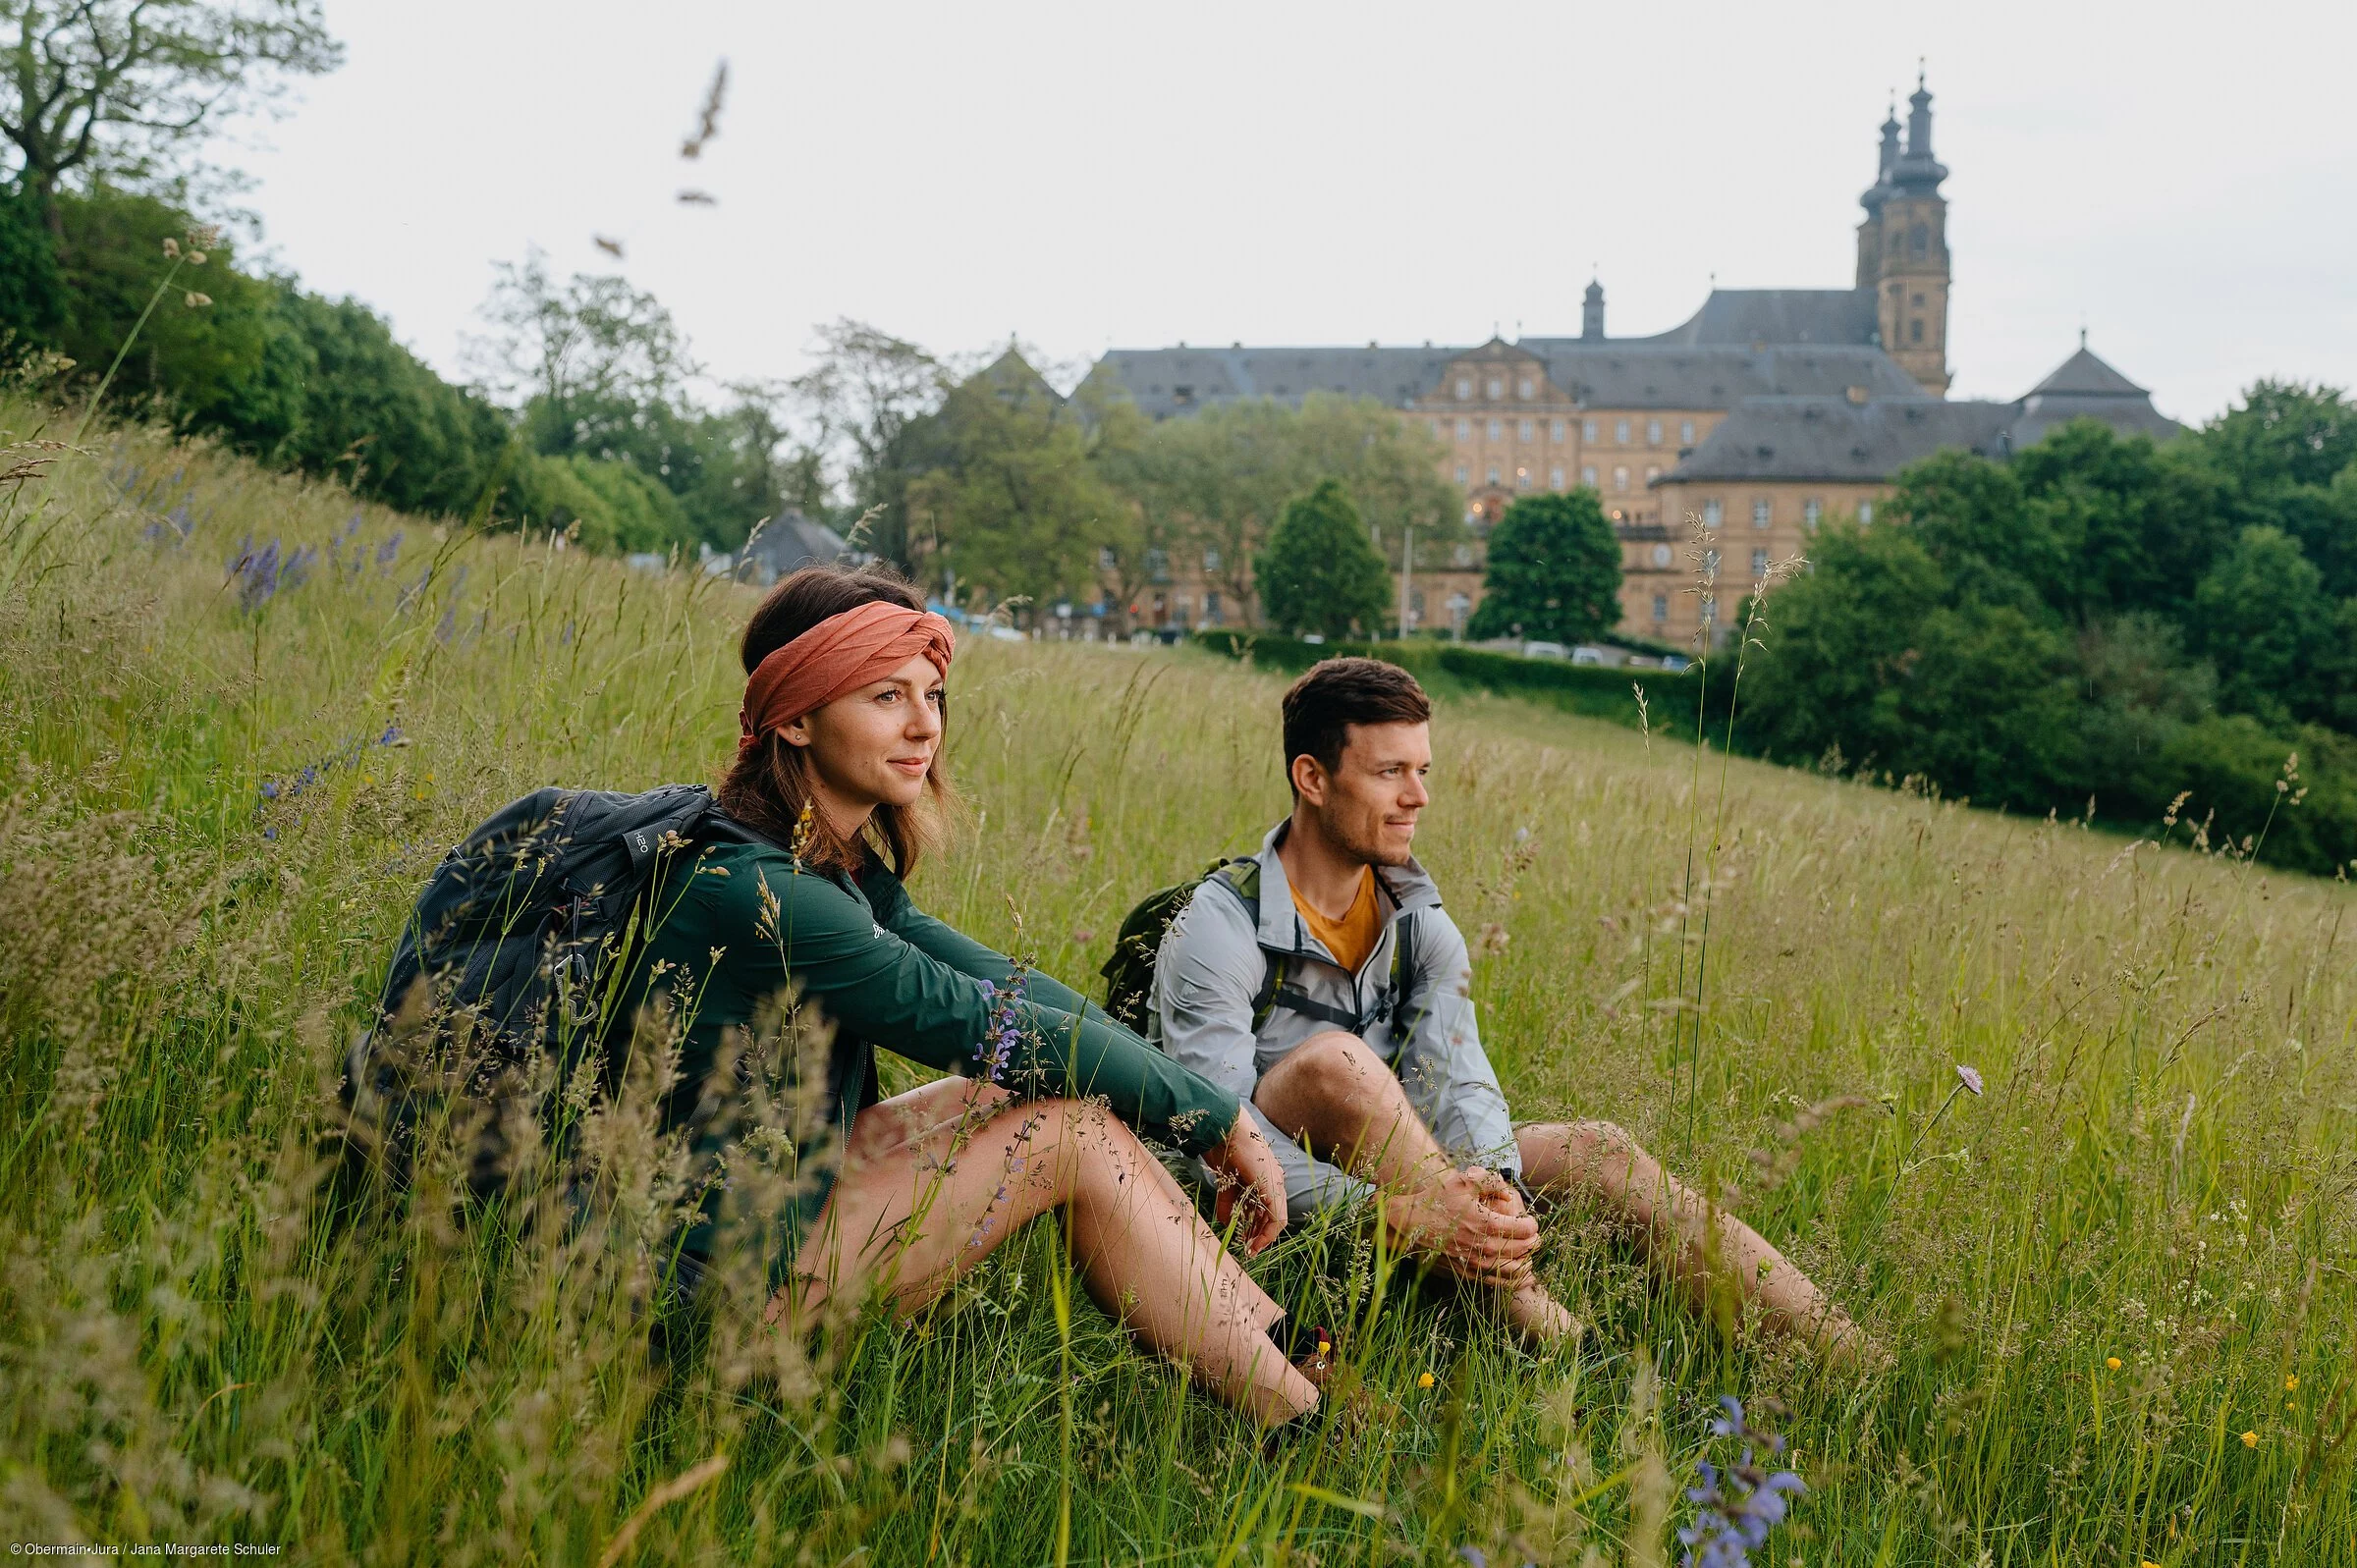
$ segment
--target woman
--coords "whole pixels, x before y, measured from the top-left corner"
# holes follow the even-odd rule
[[[1272,1426],[1314,1409],[1318,1394],[1266,1333],[1284,1312],[1252,1282],[1124,1121],[1207,1161],[1243,1197],[1245,1248],[1259,1253],[1286,1222],[1283,1172],[1233,1097],[1158,1053],[1070,991],[918,912],[904,888],[951,797],[940,757],[952,630],[904,582],[881,569],[808,567],[783,580],[757,608],[741,642],[747,680],[738,756],[717,792],[724,811],[750,834],[684,855],[656,892],[652,930],[630,984],[639,998],[659,988],[685,1000],[682,1075],[665,1119],[692,1125],[712,1106],[706,1088],[726,1032],[745,1029],[793,984],[836,1028],[823,1102],[841,1136],[842,1163],[793,1217],[772,1316],[807,1312],[834,1297],[876,1288],[904,1311],[919,1309],[1037,1214],[1065,1210],[1074,1258],[1092,1296],[1144,1342],[1188,1367],[1220,1396]],[[960,1074],[880,1101],[871,1051],[877,1046]]]

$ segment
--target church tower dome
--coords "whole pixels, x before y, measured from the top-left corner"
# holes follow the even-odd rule
[[[1582,326],[1582,340],[1601,341],[1605,336],[1605,295],[1599,280],[1592,278],[1583,296]]]

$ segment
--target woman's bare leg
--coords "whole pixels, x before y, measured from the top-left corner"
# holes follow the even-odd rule
[[[877,1105],[858,1115],[836,1187],[795,1263],[796,1279],[778,1306],[807,1314],[832,1296],[876,1286],[904,1314],[918,1310],[1031,1218],[1054,1208],[1069,1212],[1071,1251],[1091,1296],[1148,1345],[1182,1364],[1223,1398],[1269,1424],[1314,1409],[1318,1395],[1266,1334],[1284,1312],[1249,1278],[1128,1128],[1098,1105],[1068,1101],[1019,1102],[991,1085],[949,1078]]]
[[[1864,1350],[1864,1338],[1853,1323],[1774,1246],[1738,1218],[1714,1208],[1669,1173],[1622,1129],[1605,1121],[1527,1125],[1516,1130],[1526,1183],[1543,1196],[1562,1199],[1583,1194],[1599,1202],[1606,1212],[1635,1228],[1649,1254],[1664,1264],[1697,1308],[1707,1308],[1714,1287],[1732,1286],[1743,1300],[1756,1304],[1778,1330],[1796,1334],[1844,1361]]]

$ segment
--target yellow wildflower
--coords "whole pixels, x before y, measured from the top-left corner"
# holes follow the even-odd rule
[[[2285,1379],[2284,1386],[2287,1391],[2297,1389],[2299,1380],[2296,1375],[2288,1375]]]
[[[2255,1448],[2259,1440],[2258,1433],[2254,1431],[2246,1431],[2240,1434],[2244,1446]]]
[[[1317,1346],[1317,1354],[1323,1356],[1331,1353],[1332,1347],[1330,1340],[1321,1339]]]
[[[1429,1388],[1434,1385],[1435,1379],[1433,1374],[1429,1372],[1424,1372],[1419,1375],[1416,1385],[1420,1388]]]
[[[2109,1370],[2116,1372],[2121,1369],[2122,1365],[2120,1358],[2113,1356],[2107,1358],[2105,1365]]]

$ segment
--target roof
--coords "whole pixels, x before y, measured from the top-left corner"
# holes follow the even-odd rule
[[[1836,345],[1868,346],[1879,344],[1877,297],[1871,289],[1820,290],[1793,289],[1762,290],[1714,289],[1694,316],[1670,331],[1647,338],[1618,340],[1624,344],[1678,345]]]
[[[2083,348],[2028,395],[2012,403],[1948,401],[1919,397],[1881,399],[1860,404],[1827,397],[1765,397],[1741,402],[1685,460],[1659,482],[1787,479],[1878,483],[1937,451],[1951,448],[2000,459],[2035,443],[2058,425],[2081,417],[2097,419],[2121,434],[2167,440],[2183,428],[2152,407],[2148,394]]]
[[[1397,407],[1437,385],[1448,362],[1470,350],[1463,348],[1364,348],[1243,347],[1200,349],[1181,346],[1173,349],[1110,350],[1090,372],[1090,379],[1109,378],[1124,390],[1142,411],[1155,418],[1190,412],[1209,405],[1264,398],[1297,406],[1312,391],[1376,400]]]
[[[832,529],[790,508],[761,525],[758,533],[740,553],[740,562],[752,565],[755,579],[765,584],[807,565],[836,563],[850,554],[847,541]]]
[[[1543,365],[1552,384],[1587,406],[1617,408],[1711,409],[1727,407],[1746,397],[1779,394],[1840,394],[1862,386],[1870,397],[1921,397],[1921,387],[1878,348],[1833,346],[1713,347],[1665,346],[1654,340],[1525,339],[1520,344],[1423,348],[1267,348],[1111,350],[1089,374],[1119,384],[1145,413],[1158,418],[1243,399],[1266,398],[1295,406],[1313,392],[1375,399],[1397,408],[1435,393],[1449,364],[1468,354],[1528,357]]]
[[[1946,447],[1995,457],[2009,450],[2004,439],[2018,412],[2016,404],[1953,402],[1920,396],[1853,404],[1845,398],[1810,397],[1756,398],[1738,405],[1686,459],[1659,481],[1795,480],[1875,483]]]
[[[1848,347],[1660,347],[1652,340],[1525,340],[1524,346],[1542,351],[1551,381],[1587,406],[1608,407],[1702,409],[1727,408],[1747,398],[1780,395],[1845,396],[1851,387],[1863,388],[1868,398],[1922,398],[1922,388],[1880,349]]]

